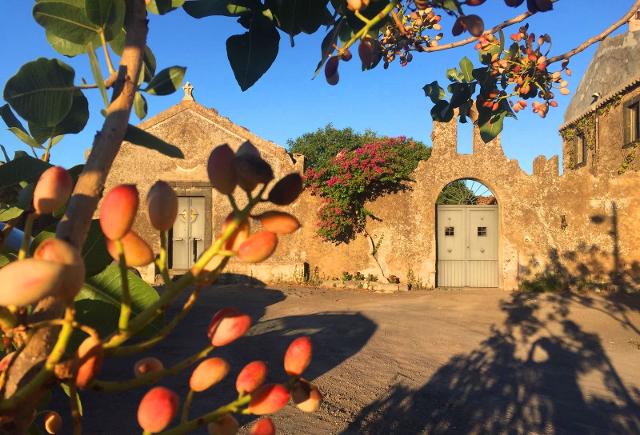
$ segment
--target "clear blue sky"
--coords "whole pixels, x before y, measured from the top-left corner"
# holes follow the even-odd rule
[[[370,128],[382,134],[411,136],[430,144],[431,120],[429,113],[431,105],[422,92],[423,85],[436,79],[446,83],[445,69],[456,65],[464,54],[477,64],[477,58],[472,46],[436,53],[416,55],[412,63],[403,68],[396,63],[387,70],[380,68],[362,73],[356,59],[340,66],[340,83],[334,87],[327,85],[322,76],[310,80],[318,59],[324,30],[314,35],[298,35],[295,48],[291,48],[287,36],[281,39],[279,56],[269,71],[250,89],[243,93],[236,83],[226,57],[225,41],[228,36],[244,31],[232,18],[218,17],[196,20],[179,10],[162,17],[152,16],[150,22],[150,45],[157,57],[159,69],[173,65],[188,66],[187,79],[194,85],[197,102],[215,108],[222,114],[259,135],[284,146],[288,139],[331,123],[338,127],[350,126],[357,130]],[[533,33],[551,33],[553,40],[553,53],[560,53],[572,48],[586,38],[599,32],[621,16],[631,4],[632,0],[608,1],[605,8],[600,0],[562,0],[557,3],[555,12],[540,14],[530,21]],[[0,38],[3,42],[1,50],[0,79],[2,86],[24,63],[39,57],[61,57],[48,46],[42,29],[31,17],[32,2],[23,0],[3,0],[0,4]],[[533,158],[541,153],[548,156],[561,153],[561,141],[557,131],[571,97],[558,96],[559,106],[544,120],[528,111],[517,120],[506,120],[502,140],[507,157],[518,159],[523,169],[530,171]],[[66,136],[53,150],[53,162],[67,166],[82,162],[83,156],[102,120],[97,110],[92,110],[91,119],[83,134]],[[491,26],[524,10],[505,7],[503,0],[490,0],[477,10]],[[592,48],[572,60],[573,75],[569,88],[574,91],[594,52]],[[148,97],[150,116],[178,102],[182,96],[181,91],[170,97]],[[83,77],[92,82],[86,55],[75,59],[63,59],[76,69],[78,82]],[[0,143],[12,151],[25,148],[2,124],[0,128]],[[89,91],[92,108],[101,108],[98,91]],[[459,150],[470,152],[469,134],[463,134]],[[447,31],[443,42],[453,39]],[[508,37],[518,26],[506,31]]]

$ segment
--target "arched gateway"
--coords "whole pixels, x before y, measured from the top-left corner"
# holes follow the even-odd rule
[[[437,198],[436,234],[437,238],[437,285],[441,287],[495,287],[499,286],[498,261],[498,207],[496,197],[486,186],[476,180],[464,179],[448,183]]]

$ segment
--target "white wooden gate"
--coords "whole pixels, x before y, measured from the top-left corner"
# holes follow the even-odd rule
[[[498,212],[497,205],[437,205],[437,278],[438,286],[445,287],[498,287]]]

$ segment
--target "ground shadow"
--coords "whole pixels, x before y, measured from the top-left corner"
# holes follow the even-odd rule
[[[192,407],[192,416],[200,415],[236,398],[234,384],[237,374],[246,363],[258,359],[265,360],[270,368],[269,381],[282,382],[287,379],[282,366],[284,352],[291,341],[298,336],[307,335],[311,337],[315,349],[322,352],[322,359],[314,360],[304,376],[314,379],[341,363],[359,351],[376,331],[376,324],[358,312],[323,312],[310,315],[289,316],[260,321],[269,306],[285,299],[285,295],[279,290],[251,286],[227,285],[204,289],[197,304],[181,326],[164,342],[144,355],[158,357],[168,366],[201,349],[207,344],[206,330],[213,313],[224,306],[234,306],[251,315],[256,323],[247,336],[214,352],[214,356],[221,356],[228,360],[232,368],[225,381],[209,391],[199,394]],[[85,434],[139,433],[136,416],[137,404],[149,387],[143,387],[124,393],[109,393],[83,392],[82,397],[86,411]],[[101,379],[119,379],[132,377],[132,365],[138,357],[109,360],[101,375]],[[166,378],[160,384],[172,388],[184,398],[186,393],[190,371],[186,370],[178,376]],[[60,400],[65,400],[64,396],[60,395]],[[67,405],[60,403],[62,409]]]
[[[381,397],[363,409],[344,434],[417,434],[541,433],[602,434],[640,433],[640,391],[630,390],[624,385],[605,351],[598,335],[583,330],[570,316],[572,307],[582,300],[571,294],[536,295],[532,293],[516,292],[502,302],[501,308],[506,315],[504,325],[492,327],[490,335],[473,352],[454,356],[420,388],[416,389],[400,384],[394,385]],[[586,394],[579,382],[585,377],[600,379],[602,394]],[[605,309],[607,302],[591,298],[589,306]]]
[[[503,324],[493,326],[488,337],[471,353],[454,356],[419,389],[398,383],[362,410],[344,433],[381,434],[450,433],[455,434],[504,433],[540,433],[603,434],[640,433],[640,391],[624,385],[605,350],[599,334],[583,330],[570,314],[576,307],[592,309],[605,314],[640,338],[640,328],[631,321],[630,313],[640,311],[640,264],[626,262],[620,254],[617,209],[613,203],[610,216],[592,216],[591,221],[607,232],[611,238],[606,249],[596,245],[578,244],[575,250],[561,252],[552,248],[543,262],[533,259],[518,272],[529,278],[523,282],[523,292],[514,292],[502,302],[501,307],[506,316]],[[587,393],[582,382],[588,378],[598,393]]]

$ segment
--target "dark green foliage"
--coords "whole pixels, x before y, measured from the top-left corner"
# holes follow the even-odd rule
[[[287,147],[290,153],[299,153],[305,155],[305,164],[307,168],[318,169],[327,165],[341,150],[345,149],[351,151],[364,145],[363,144],[382,138],[373,131],[368,129],[361,133],[355,132],[352,128],[336,129],[332,124],[328,124],[324,128],[320,128],[314,132],[306,133],[295,139],[289,139],[287,142]]]

